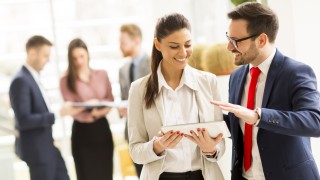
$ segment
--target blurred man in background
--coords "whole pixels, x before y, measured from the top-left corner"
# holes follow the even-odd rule
[[[121,91],[121,100],[127,100],[130,87],[131,83],[136,80],[150,73],[150,58],[147,53],[143,52],[141,47],[142,39],[142,34],[140,29],[137,25],[133,24],[125,24],[121,26],[120,33],[121,31],[120,38],[120,48],[122,53],[124,57],[130,57],[130,61],[126,62],[119,70],[119,80]],[[120,108],[119,111],[120,117],[127,117],[127,108]],[[135,164],[136,170],[139,177],[142,169],[142,165]],[[128,141],[127,123],[126,122],[125,131],[125,139]]]
[[[73,108],[70,103],[66,103],[61,109],[60,112],[55,113],[51,113],[47,98],[46,98],[44,89],[41,84],[39,72],[43,69],[45,65],[49,60],[52,43],[42,36],[33,36],[28,41],[26,45],[27,57],[26,63],[22,67],[20,71],[16,74],[11,83],[9,93],[11,104],[15,114],[16,128],[19,132],[19,136],[16,140],[16,154],[24,161],[25,161],[29,168],[31,180],[69,180],[69,178],[65,164],[59,151],[53,144],[52,127],[57,117],[68,115],[75,115],[84,109],[78,108]]]

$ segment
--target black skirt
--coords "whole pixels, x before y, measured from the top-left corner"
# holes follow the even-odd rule
[[[113,152],[114,148],[112,136],[110,128],[108,122],[106,118],[102,118],[92,123],[81,123],[75,120],[73,124],[72,131],[71,141],[72,145],[72,154],[74,159],[76,172],[78,180],[113,180]]]

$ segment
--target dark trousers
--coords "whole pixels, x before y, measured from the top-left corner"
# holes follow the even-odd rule
[[[92,123],[80,123],[76,121],[74,122],[72,130],[72,152],[74,159],[77,177],[78,180],[113,180],[113,143],[111,131],[108,122],[106,118],[102,118]]]
[[[134,163],[134,164],[136,171],[138,177],[140,178],[141,170],[142,172],[143,165]]]
[[[56,151],[55,158],[53,158],[48,162],[37,162],[39,163],[31,162],[27,162],[28,168],[29,166],[30,178],[32,180],[69,180],[69,178],[65,164],[64,160],[63,160],[61,155],[59,151],[57,149]]]
[[[204,179],[202,175],[202,171],[200,170],[196,171],[192,171],[183,173],[177,173],[165,172],[160,175],[159,180],[204,180]]]

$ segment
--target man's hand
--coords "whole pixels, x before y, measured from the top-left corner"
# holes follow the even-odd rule
[[[243,107],[242,106],[229,103],[218,101],[212,101],[211,104],[218,106],[223,110],[233,113],[234,113],[234,115],[240,119],[244,120],[247,124],[251,124],[252,125],[256,123],[259,118],[259,117],[258,113],[253,110]]]

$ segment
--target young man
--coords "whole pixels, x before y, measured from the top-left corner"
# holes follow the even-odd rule
[[[15,114],[16,128],[19,132],[19,136],[16,140],[16,150],[17,154],[22,160],[26,162],[29,168],[31,180],[68,180],[69,178],[65,164],[59,151],[53,144],[52,129],[56,116],[74,115],[83,110],[82,108],[75,109],[68,103],[61,109],[59,113],[54,114],[49,111],[48,103],[39,79],[39,73],[48,61],[52,44],[49,40],[41,36],[33,36],[28,41],[26,45],[27,57],[27,61],[22,67],[20,71],[16,74],[11,83],[9,93],[11,104]]]
[[[119,80],[121,91],[121,100],[127,100],[130,87],[131,83],[136,80],[150,73],[150,57],[146,53],[142,51],[141,47],[142,39],[142,34],[140,29],[137,25],[133,24],[125,24],[121,26],[120,33],[121,31],[120,38],[120,48],[122,53],[124,57],[129,57],[132,59],[127,62],[120,68],[119,75]],[[127,108],[123,108],[118,110],[121,117],[127,116]],[[142,165],[135,164],[138,176],[140,175],[142,169]],[[125,139],[128,140],[127,124],[126,122],[125,135]]]
[[[275,46],[275,41],[279,26],[276,14],[269,8],[259,3],[244,3],[237,7],[227,15],[231,19],[227,36],[229,41],[228,48],[235,56],[235,64],[242,66],[231,74],[229,85],[229,103],[212,102],[230,113],[224,117],[231,131],[233,144],[232,165],[232,180],[248,179],[253,180],[271,180],[298,179],[319,180],[320,176],[311,150],[310,137],[320,137],[320,98],[317,88],[317,81],[313,70],[308,66],[283,55]]]

